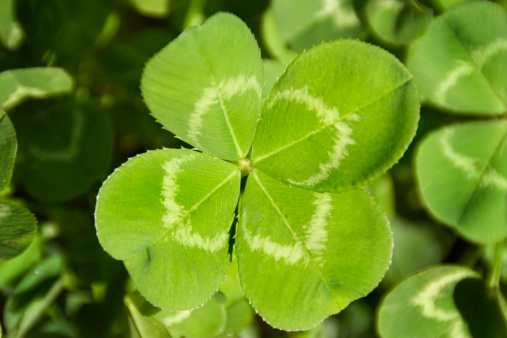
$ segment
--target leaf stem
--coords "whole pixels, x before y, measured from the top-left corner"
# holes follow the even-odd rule
[[[497,242],[495,246],[495,254],[493,266],[488,278],[487,282],[489,287],[492,289],[498,289],[500,280],[502,263],[503,254],[503,250],[505,241],[501,240],[501,241]]]

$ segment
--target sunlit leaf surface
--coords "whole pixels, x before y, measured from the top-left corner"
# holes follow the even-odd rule
[[[142,295],[155,305],[169,311],[188,310],[201,305],[215,293],[226,274],[229,258],[229,234],[239,193],[240,173],[235,166],[207,155],[189,150],[164,149],[150,152],[132,158],[114,172],[102,186],[97,200],[96,225],[99,239],[105,250],[115,258],[123,260],[131,276]]]
[[[255,137],[251,156],[254,167],[291,184],[322,192],[341,191],[361,186],[379,176],[392,166],[401,156],[414,136],[419,116],[418,94],[411,75],[400,62],[384,50],[361,42],[350,40],[343,40],[319,45],[298,56],[275,85],[264,105]]]
[[[240,211],[240,223],[236,240],[236,248],[240,280],[246,295],[258,313],[272,326],[286,330],[296,330],[309,329],[330,315],[339,312],[351,302],[368,294],[380,282],[391,260],[392,239],[387,219],[368,194],[360,189],[338,194],[320,193],[289,186],[258,171],[249,176]]]
[[[220,13],[213,16],[201,26],[189,28],[150,60],[147,64],[142,77],[141,86],[144,99],[153,116],[167,129],[188,143],[204,151],[228,160],[239,160],[247,154],[251,145],[260,111],[263,77],[262,62],[257,44],[251,32],[243,22],[231,14]],[[223,38],[226,33],[228,38]]]

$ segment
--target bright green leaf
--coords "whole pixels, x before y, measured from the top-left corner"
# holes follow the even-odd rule
[[[162,311],[152,316],[167,327],[172,336],[176,337],[201,338],[210,338],[215,337],[223,332],[226,324],[226,313],[224,301],[221,299],[220,294],[217,294],[202,306],[196,309],[179,312]]]
[[[96,181],[104,176],[109,165],[112,148],[112,133],[107,116],[93,104],[78,105],[73,101],[68,101],[46,108],[36,104],[25,105],[10,116],[17,131],[19,147],[18,151],[19,167],[23,184],[28,193],[37,199],[43,201],[58,202],[74,198],[87,191]]]
[[[461,281],[467,278],[477,278],[478,274],[467,268],[455,266],[441,266],[429,269],[406,280],[399,285],[388,294],[381,305],[377,323],[380,336],[384,338],[407,337],[415,338],[440,337],[471,337],[470,333],[465,322],[457,309],[453,296],[455,286]]]
[[[369,0],[366,7],[366,16],[373,31],[380,39],[388,43],[398,45],[403,45],[409,43],[424,33],[428,28],[433,16],[433,11],[415,1],[397,0]]]
[[[97,198],[96,219],[97,234],[104,249],[115,258],[123,260],[134,282],[143,296],[155,305],[169,311],[186,310],[200,306],[216,292],[226,273],[229,260],[229,233],[239,195],[240,171],[233,165],[208,155],[188,150],[163,149],[149,152],[132,158],[114,172],[103,185]]]
[[[15,0],[0,0],[0,42],[9,50],[16,50],[20,45],[23,41],[24,37],[24,32],[20,24],[16,20],[14,11],[15,9]]]
[[[274,16],[282,34],[289,43],[295,50],[300,52],[305,49],[321,43],[323,41],[328,41],[340,38],[358,38],[364,36],[366,32],[361,23],[355,11],[352,0],[317,0],[313,1],[303,0],[274,0],[272,4]]]
[[[9,203],[0,203],[0,264],[17,256],[27,249],[34,239],[37,231],[36,220],[35,218],[26,208]]]
[[[18,69],[8,70],[0,73],[0,103],[7,111],[28,98],[43,98],[70,93],[73,90],[74,84],[72,77],[64,70],[60,68],[28,68],[24,69]]]
[[[142,93],[146,103],[153,115],[163,126],[186,142],[204,151],[228,160],[239,160],[247,154],[250,148],[260,111],[263,74],[260,52],[254,37],[246,25],[239,19],[231,14],[219,13],[207,20],[202,26],[189,28],[150,60],[146,65],[141,82]]]
[[[132,4],[139,13],[146,16],[157,18],[162,18],[166,17],[169,13],[170,5],[170,0],[131,0]]]
[[[4,189],[9,185],[11,178],[15,160],[17,148],[17,144],[16,135],[14,128],[7,114],[0,108],[0,192]]]
[[[496,242],[507,237],[507,215],[504,211],[507,207],[507,151],[506,147],[507,137],[507,121],[480,121],[460,124],[444,128],[432,133],[421,143],[417,153],[416,162],[416,169],[419,186],[423,200],[429,210],[437,219],[454,228],[462,235],[472,241],[483,244]]]
[[[375,288],[388,268],[391,259],[392,239],[387,219],[369,195],[360,189],[338,194],[322,194],[289,186],[255,170],[248,179],[240,211],[240,223],[236,239],[236,248],[240,280],[246,295],[257,312],[272,326],[286,330],[298,330],[309,329],[328,316],[342,310],[352,301],[365,296]]]
[[[441,16],[433,20],[428,31],[411,45],[408,52],[406,65],[413,74],[421,93],[429,103],[452,112],[467,114],[501,114],[507,110],[507,13],[500,5],[489,2],[473,1],[455,7],[447,11]]]
[[[319,45],[298,56],[275,85],[264,106],[254,140],[251,158],[255,167],[291,184],[322,192],[342,191],[360,186],[378,177],[393,165],[401,156],[414,136],[419,116],[418,94],[411,75],[400,62],[387,52],[377,47],[353,40],[343,40]]]

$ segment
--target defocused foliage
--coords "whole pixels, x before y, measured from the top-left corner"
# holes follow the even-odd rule
[[[425,0],[149,0],[0,0],[0,337],[154,337],[158,336],[321,337],[430,337],[442,334],[476,337],[501,337],[506,331],[506,307],[502,292],[507,282],[507,249],[503,245],[507,232],[507,159],[505,121],[507,102],[507,1]],[[320,42],[342,38],[360,39],[388,50],[402,61],[414,75],[423,102],[417,135],[405,155],[388,173],[367,187],[390,219],[395,244],[391,268],[377,290],[306,332],[277,331],[262,321],[242,295],[234,262],[220,290],[204,307],[181,313],[172,313],[153,307],[137,292],[121,261],[114,260],[100,247],[93,223],[98,188],[114,169],[129,158],[150,149],[190,147],[157,124],[141,98],[140,79],[146,62],[187,27],[202,23],[208,17],[219,11],[234,13],[250,27],[261,49],[264,66],[263,100],[295,55]],[[315,81],[323,77],[316,69]]]

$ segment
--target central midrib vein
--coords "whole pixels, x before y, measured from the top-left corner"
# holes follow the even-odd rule
[[[205,53],[194,34],[191,34],[198,49],[206,65],[211,76],[212,83],[215,87],[217,91],[217,95],[219,100],[220,106],[223,112],[226,123],[228,127],[236,149],[239,158],[245,157],[244,156],[240,146],[230,122],[221,92],[218,83],[217,78]]]

